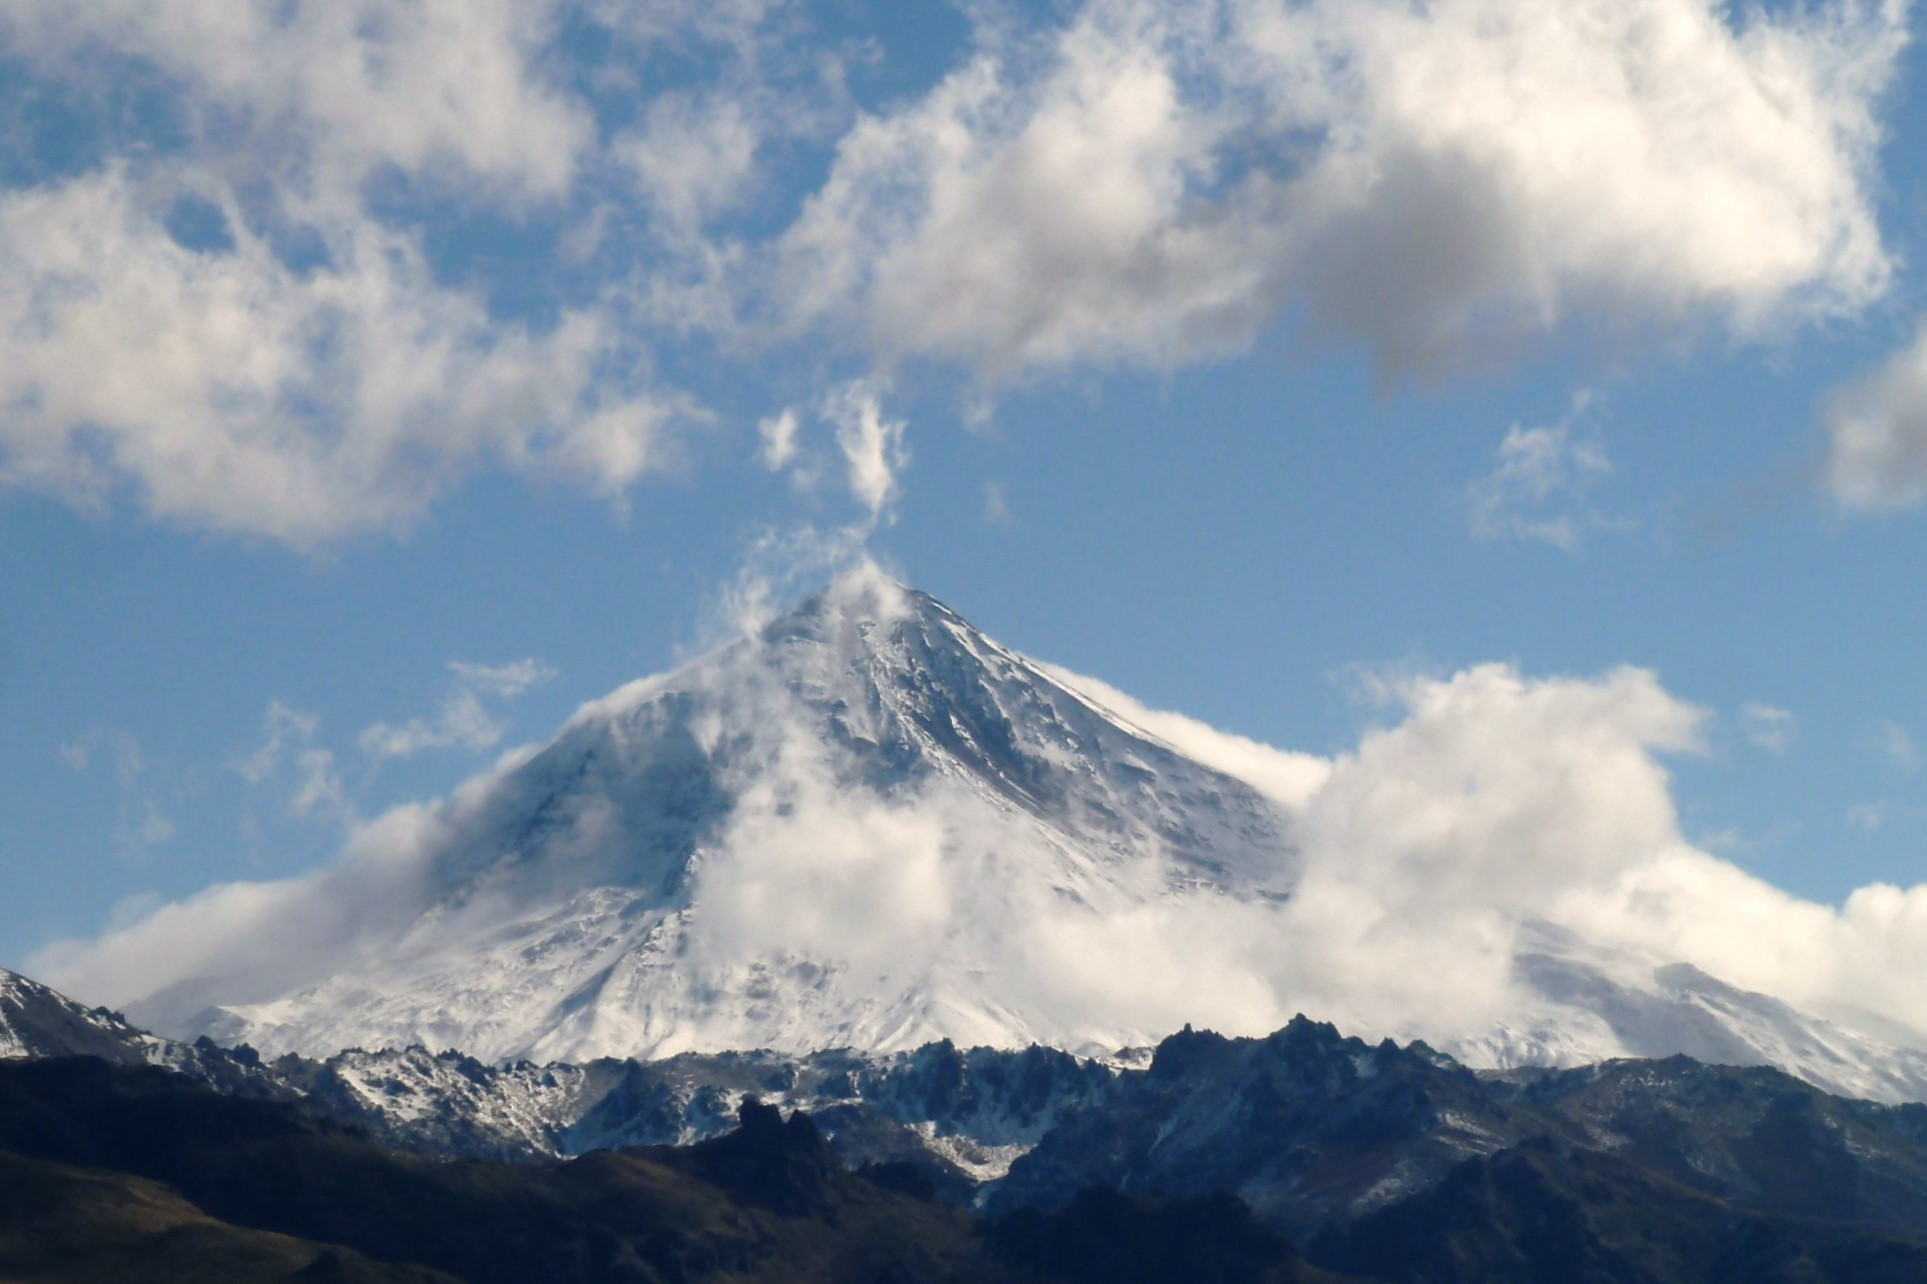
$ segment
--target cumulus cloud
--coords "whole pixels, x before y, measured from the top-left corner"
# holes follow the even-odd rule
[[[452,660],[447,667],[453,682],[433,718],[416,717],[400,724],[378,722],[364,729],[357,740],[362,753],[377,761],[412,757],[425,751],[460,748],[476,754],[499,744],[505,728],[487,702],[506,702],[555,677],[554,668],[530,657],[496,667]]]
[[[539,75],[540,53],[552,38],[564,6],[553,1],[482,0],[456,7],[378,0],[272,6],[195,2],[159,6],[127,0],[77,6],[50,0],[25,0],[0,16],[0,35],[15,52],[44,62],[83,59],[99,46],[148,61],[188,88],[194,109],[219,112],[222,127],[243,134],[242,145],[276,152],[277,166],[299,165],[296,177],[312,190],[343,195],[380,166],[416,171],[444,164],[503,189],[540,199],[563,191],[595,134],[587,109]]]
[[[127,486],[154,515],[219,531],[262,535],[307,548],[352,532],[403,527],[455,479],[485,462],[584,481],[603,493],[616,494],[652,466],[675,405],[617,391],[600,376],[618,340],[606,317],[572,312],[545,334],[491,320],[477,299],[437,286],[414,241],[365,220],[339,226],[328,266],[297,271],[230,206],[231,249],[200,253],[173,240],[150,193],[125,170],[113,168],[60,184],[0,197],[0,380],[0,481],[97,504]]]
[[[1642,335],[1718,326],[1743,339],[1865,306],[1891,274],[1868,199],[1879,132],[1871,111],[1905,36],[1899,0],[1737,11],[1709,0],[1310,0],[1091,0],[1040,26],[976,15],[963,59],[931,87],[859,111],[842,70],[850,49],[795,50],[808,18],[787,5],[483,0],[457,7],[379,0],[283,5],[21,2],[0,13],[0,44],[33,75],[96,95],[129,67],[155,79],[170,123],[152,137],[108,121],[93,151],[0,197],[0,482],[98,506],[122,491],[164,520],[312,549],[356,533],[403,530],[461,479],[486,468],[565,477],[619,502],[704,412],[657,374],[694,337],[720,362],[845,341],[874,376],[807,400],[831,426],[855,496],[881,520],[898,493],[904,430],[878,403],[896,364],[916,358],[959,364],[984,385],[1078,364],[1187,362],[1238,350],[1271,325],[1363,344],[1387,376],[1450,369],[1566,326]],[[1896,375],[1837,413],[1836,490],[1857,504],[1910,495]],[[470,218],[551,239],[563,271],[507,291],[470,244]],[[593,65],[572,59],[571,35],[591,29],[609,46]],[[651,60],[666,48],[698,73],[661,84]],[[206,243],[178,235],[183,199],[206,217]],[[820,147],[833,155],[814,191],[798,192]],[[802,466],[772,438],[772,468]]]
[[[835,166],[783,243],[788,303],[798,316],[854,320],[885,358],[922,354],[959,361],[994,379],[1079,361],[1180,361],[1237,349],[1284,313],[1300,317],[1311,332],[1360,339],[1391,375],[1477,359],[1485,346],[1578,320],[1608,330],[1718,322],[1745,338],[1788,320],[1855,310],[1884,291],[1890,271],[1869,200],[1877,131],[1870,110],[1906,37],[1900,5],[1853,5],[1787,14],[1732,10],[1705,0],[1452,0],[1419,8],[1387,2],[1280,5],[1243,0],[1154,5],[1137,0],[1093,0],[1055,38],[991,45],[921,100],[862,118],[839,143]]]
[[[666,95],[649,104],[642,126],[618,139],[611,149],[616,159],[633,170],[646,200],[662,210],[672,230],[686,234],[738,201],[751,179],[761,132],[739,99],[684,94]]]
[[[313,549],[361,532],[399,531],[466,475],[488,468],[569,480],[618,503],[637,479],[662,465],[672,425],[704,418],[687,395],[654,385],[651,345],[634,326],[633,304],[604,289],[559,289],[520,314],[501,313],[486,272],[451,271],[420,203],[539,229],[576,218],[582,189],[621,148],[601,139],[590,97],[555,52],[567,22],[603,20],[627,56],[668,38],[738,39],[761,18],[761,5],[657,7],[647,23],[551,0],[446,6],[372,0],[333,5],[68,5],[29,0],[0,14],[0,45],[36,78],[65,85],[81,116],[129,74],[154,83],[153,129],[102,113],[91,149],[0,198],[0,330],[11,358],[0,367],[0,482],[96,507],[127,491],[155,517]],[[648,106],[657,172],[722,135],[673,148],[672,94]],[[724,198],[719,179],[683,188],[705,210]],[[657,200],[636,217],[666,227],[683,214]]]
[[[1221,731],[1181,713],[1152,709],[1112,685],[1056,665],[1039,662],[1039,667],[1054,679],[1186,755],[1248,783],[1294,812],[1302,810],[1330,777],[1332,763],[1316,756],[1278,749],[1254,740]]]
[[[1834,497],[1849,507],[1867,510],[1890,510],[1913,506],[1927,498],[1927,326],[1923,328],[1911,344],[1888,359],[1882,366],[1837,390],[1828,401],[1823,415],[1830,442],[1825,479]]]
[[[1521,1000],[1513,960],[1523,932],[1557,923],[1600,950],[1692,963],[1728,982],[1855,1025],[1867,1018],[1927,1029],[1927,887],[1867,886],[1834,906],[1793,897],[1683,838],[1665,760],[1700,750],[1706,715],[1636,668],[1590,677],[1529,678],[1508,665],[1484,665],[1447,677],[1394,679],[1395,717],[1329,761],[1280,751],[1142,706],[1092,680],[1054,670],[1091,701],[1277,798],[1292,820],[1296,882],[1284,901],[1172,889],[1156,850],[1093,872],[1021,815],[935,777],[886,787],[857,773],[836,741],[815,735],[800,692],[753,681],[708,693],[715,716],[689,727],[737,800],[695,858],[695,911],[675,918],[688,985],[733,984],[761,965],[766,984],[798,985],[797,1002],[829,1002],[815,982],[830,967],[845,995],[898,997],[932,974],[949,977],[955,1009],[868,1011],[853,1037],[912,1038],[936,1025],[966,1039],[1017,1027],[1055,1038],[1158,1035],[1187,1020],[1256,1033],[1303,1009],[1365,1033],[1410,1037],[1484,1029],[1517,1017]],[[51,982],[114,1003],[174,981],[225,973],[229,1002],[265,1001],[309,980],[388,957],[395,940],[435,941],[438,919],[418,917],[446,890],[450,871],[487,866],[505,820],[553,792],[552,784],[513,775],[534,760],[520,752],[441,803],[403,808],[358,829],[339,863],[300,880],[220,887],[88,941],[57,945],[31,962]],[[633,861],[638,821],[615,795],[562,817],[542,841],[553,862],[518,862],[513,870],[605,876]],[[886,620],[903,609],[900,590],[873,569],[841,581],[837,590]],[[728,1010],[703,1029],[718,1038],[761,1027],[757,1010]],[[633,691],[586,710],[576,721],[636,707]],[[477,901],[474,914],[512,914]]]
[[[924,807],[919,799],[888,801],[840,783],[827,751],[796,724],[779,718],[773,757],[756,763],[700,876],[705,916],[696,944],[720,961],[788,952],[807,958],[831,958],[870,969],[913,970],[928,957],[950,919],[953,872],[947,868],[948,827],[943,811]]]
[[[197,978],[224,977],[237,993],[264,999],[313,979],[357,956],[370,942],[386,940],[423,908],[419,896],[428,856],[448,841],[452,805],[401,807],[354,829],[337,864],[294,879],[220,884],[187,899],[163,905],[133,923],[112,929],[98,940],[57,942],[34,956],[34,969],[79,993],[117,996],[124,1001],[151,996],[151,1020],[183,1020],[192,1013],[169,1008],[171,988]]]

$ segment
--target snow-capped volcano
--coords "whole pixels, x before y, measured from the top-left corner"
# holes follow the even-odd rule
[[[1583,737],[1561,741],[1555,700],[1490,672],[1443,689],[1438,708],[1336,760],[1303,759],[1220,735],[1004,649],[931,597],[856,571],[749,636],[582,708],[549,745],[515,754],[441,803],[400,809],[365,829],[340,864],[303,880],[215,889],[106,944],[138,962],[168,951],[177,980],[125,1009],[158,1033],[324,1056],[346,1047],[455,1049],[484,1060],[574,1061],[736,1049],[901,1051],[929,1042],[1102,1051],[1149,1044],[1185,1024],[1262,1034],[1307,1011],[1372,1037],[1421,1038],[1475,1066],[1560,1065],[1683,1052],[1715,1061],[1776,1064],[1831,1090],[1892,1100],[1927,1099],[1926,1042],[1896,1022],[1835,1024],[1714,975],[1718,967],[1674,953],[1646,918],[1601,936],[1543,909],[1571,904],[1603,923],[1617,877],[1725,869],[1674,841],[1664,777],[1640,739],[1667,737],[1671,709],[1631,676],[1566,689],[1588,720]],[[1616,741],[1596,732],[1600,711],[1630,709],[1636,732]]]
[[[900,1049],[945,1036],[967,1043],[1117,1046],[1153,1040],[1161,1031],[1091,1015],[1059,955],[1076,950],[1076,931],[1172,901],[1209,896],[1260,902],[1285,895],[1296,874],[1288,816],[1249,785],[1183,756],[985,637],[932,598],[863,573],[845,578],[753,635],[582,709],[553,743],[470,788],[429,820],[416,854],[368,858],[381,892],[360,897],[349,926],[355,943],[315,976],[271,979],[238,972],[186,982],[133,1007],[136,1015],[169,1032],[247,1041],[268,1052],[421,1043],[496,1058],[576,1059],[732,1047]]]

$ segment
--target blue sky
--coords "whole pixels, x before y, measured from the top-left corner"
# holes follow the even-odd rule
[[[1911,349],[1926,303],[1920,52],[1904,5],[1444,0],[1425,6],[1304,3],[653,3],[56,4],[25,0],[0,18],[0,587],[0,764],[7,790],[0,965],[223,881],[280,877],[329,860],[350,828],[395,804],[444,792],[513,744],[549,733],[576,705],[717,640],[746,588],[803,592],[860,547],[1008,644],[1235,733],[1327,755],[1401,715],[1372,697],[1373,676],[1509,662],[1540,678],[1640,667],[1707,715],[1701,751],[1667,756],[1685,835],[1798,895],[1834,903],[1867,882],[1921,882],[1925,602],[1916,589],[1927,481],[1927,360]]]

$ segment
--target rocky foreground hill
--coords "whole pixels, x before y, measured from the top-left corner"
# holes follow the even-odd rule
[[[1303,1018],[1262,1040],[1185,1030],[1135,1063],[935,1045],[890,1058],[762,1053],[583,1066],[488,1066],[453,1053],[347,1053],[321,1062],[166,1042],[14,978],[0,1006],[20,1055],[0,1063],[0,1278],[28,1280],[1028,1280],[1891,1281],[1927,1279],[1927,1106],[1849,1101],[1769,1068],[1709,1066],[1681,1057],[1553,1071],[1475,1072],[1422,1045],[1368,1044]]]

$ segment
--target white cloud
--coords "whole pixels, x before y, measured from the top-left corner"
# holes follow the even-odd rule
[[[1748,702],[1742,705],[1740,712],[1741,729],[1748,741],[1757,747],[1775,754],[1784,753],[1794,738],[1797,728],[1797,719],[1791,711],[1759,702]]]
[[[1302,810],[1330,778],[1332,763],[1317,756],[1281,750],[1250,739],[1218,730],[1183,714],[1153,709],[1105,682],[1049,663],[1034,661],[1049,676],[1182,753],[1249,784],[1293,811]]]
[[[1668,694],[1650,672],[1623,668],[1595,678],[1529,679],[1506,665],[1485,665],[1448,677],[1399,680],[1402,716],[1329,761],[1285,753],[1145,708],[1091,680],[1069,677],[1082,691],[1170,742],[1269,791],[1292,815],[1299,877],[1283,903],[1168,894],[1156,859],[1091,880],[1009,814],[932,779],[889,797],[848,776],[834,744],[809,736],[792,694],[748,686],[721,694],[736,706],[727,771],[743,797],[696,863],[701,914],[686,923],[688,958],[717,977],[753,958],[833,956],[856,992],[892,995],[932,967],[969,976],[1008,1011],[1051,1032],[1164,1031],[1185,1020],[1259,1033],[1302,1009],[1362,1032],[1405,1036],[1483,1028],[1517,1014],[1511,955],[1522,924],[1559,923],[1601,948],[1690,962],[1729,982],[1854,1025],[1857,1013],[1927,1029],[1927,887],[1865,886],[1836,907],[1789,895],[1682,838],[1664,758],[1698,750],[1705,714]],[[517,752],[440,804],[402,809],[358,830],[339,864],[301,880],[220,887],[87,942],[66,942],[31,961],[51,981],[93,999],[118,1002],[176,980],[225,973],[234,1003],[265,1000],[385,948],[448,885],[429,876],[439,864],[486,859],[503,816],[535,804],[546,782],[509,783],[529,752]],[[579,859],[620,858],[623,821],[590,809],[556,832]],[[896,589],[873,570],[840,583],[888,616]]]
[[[1604,447],[1598,440],[1574,435],[1575,422],[1591,402],[1583,393],[1566,419],[1554,425],[1537,427],[1510,426],[1496,453],[1495,470],[1470,486],[1466,496],[1472,533],[1479,540],[1503,539],[1545,542],[1570,553],[1577,552],[1583,536],[1589,532],[1624,528],[1625,522],[1604,515],[1592,506],[1588,497],[1597,482],[1613,470]]]
[[[1308,335],[1362,341],[1387,374],[1450,368],[1568,324],[1620,333],[1722,325],[1740,339],[1864,306],[1890,275],[1868,198],[1878,130],[1870,112],[1905,35],[1898,1],[1737,13],[1710,0],[1446,0],[1417,9],[1393,0],[1088,0],[1060,26],[1030,27],[979,15],[967,59],[924,94],[857,113],[834,51],[798,51],[787,5],[480,0],[461,7],[386,0],[286,5],[21,2],[0,13],[0,41],[37,75],[98,91],[116,56],[158,69],[181,127],[166,156],[109,129],[99,167],[0,196],[0,482],[98,506],[124,491],[161,519],[313,549],[357,533],[403,530],[463,477],[487,468],[566,477],[617,501],[674,446],[673,426],[705,418],[688,397],[654,382],[659,346],[699,336],[725,361],[767,356],[773,334],[813,346],[847,335],[878,374],[813,402],[834,427],[856,497],[883,521],[904,463],[902,430],[876,403],[896,362],[918,356],[963,364],[983,384],[1083,362],[1179,363],[1235,351],[1282,318]],[[434,231],[376,199],[394,189],[443,210],[547,227],[570,264],[529,324],[491,312],[488,268],[448,271]],[[1895,460],[1904,416],[1866,413],[1838,432],[1836,488],[1850,497],[1912,484]],[[218,207],[234,245],[196,253],[167,235],[167,211],[184,195]],[[834,144],[830,173],[780,233],[799,150]],[[602,25],[613,52],[593,67],[570,64],[557,36],[578,20]],[[645,73],[661,41],[702,69],[694,83],[658,84]],[[763,442],[772,468],[799,468],[793,436]],[[634,117],[598,120],[617,95]],[[1535,537],[1568,539],[1555,517]]]
[[[289,814],[298,818],[334,816],[346,817],[350,811],[332,752],[316,743],[321,723],[318,715],[301,711],[278,701],[271,701],[263,720],[262,740],[232,766],[251,786],[260,786],[282,775],[285,768],[293,773],[286,804]]]
[[[618,341],[607,317],[570,312],[546,335],[491,321],[479,301],[436,286],[413,241],[365,221],[337,226],[329,266],[296,272],[229,206],[236,246],[227,253],[196,253],[171,240],[150,194],[123,169],[111,169],[60,185],[10,193],[0,200],[0,397],[0,481],[95,504],[128,485],[154,515],[218,531],[267,536],[306,549],[354,532],[405,527],[445,486],[485,462],[577,479],[614,496],[651,466],[676,405],[614,391],[599,370]]]
[[[501,665],[493,666],[453,660],[447,665],[461,687],[492,695],[503,700],[516,698],[527,691],[554,678],[557,671],[551,666],[531,657]]]
[[[761,420],[758,425],[759,444],[758,459],[770,472],[779,472],[796,461],[798,450],[797,437],[800,419],[794,409],[787,407],[778,414]]]
[[[941,937],[951,914],[947,816],[917,800],[893,803],[839,783],[825,747],[793,725],[778,725],[773,761],[758,762],[701,872],[699,892],[706,908],[698,946],[723,961],[792,951],[806,958],[838,958],[865,968],[913,970]]]
[[[984,482],[984,500],[983,515],[985,523],[994,527],[1006,527],[1012,524],[1013,519],[1003,483],[994,480]]]
[[[1923,326],[1911,345],[1891,357],[1884,365],[1835,391],[1823,413],[1830,440],[1825,480],[1834,496],[1848,507],[1883,511],[1913,506],[1927,498],[1927,326]]]
[[[401,530],[468,473],[493,468],[572,480],[617,503],[635,480],[662,465],[671,424],[704,418],[685,395],[649,386],[653,357],[622,291],[555,290],[531,324],[492,313],[486,285],[436,259],[433,224],[394,209],[396,193],[459,214],[497,216],[531,227],[574,217],[580,194],[614,155],[555,41],[582,8],[559,0],[485,0],[454,6],[395,0],[279,5],[105,3],[83,6],[28,0],[0,12],[0,44],[35,76],[103,102],[130,67],[154,70],[169,138],[158,144],[123,121],[102,128],[94,168],[6,193],[0,207],[0,406],[0,482],[98,507],[124,490],[156,517],[313,549],[359,532]],[[652,6],[648,21],[601,5],[623,53],[641,59],[650,41],[749,39],[764,6]],[[183,196],[219,212],[230,246],[194,252],[168,235],[168,215]],[[643,104],[658,128],[645,160],[657,170],[672,161],[676,94]],[[727,193],[678,161],[681,200],[712,207]],[[659,201],[629,221],[666,228],[681,214]],[[720,125],[682,150],[727,142]]]
[[[475,754],[498,745],[505,729],[486,701],[509,701],[555,676],[553,667],[532,658],[494,667],[452,660],[447,667],[454,681],[433,718],[413,718],[401,724],[375,723],[364,729],[357,740],[362,753],[378,761],[411,757],[426,751],[459,748]]]
[[[1884,291],[1890,272],[1869,200],[1877,134],[1870,109],[1906,36],[1900,7],[1855,4],[1775,16],[1696,0],[1450,0],[1418,8],[1382,0],[1277,5],[1251,0],[1154,5],[1140,0],[1093,0],[1054,41],[990,47],[918,102],[861,119],[840,143],[832,175],[785,237],[785,290],[796,315],[856,321],[886,360],[915,353],[959,360],[992,380],[1079,361],[1175,362],[1237,349],[1287,311],[1318,333],[1361,339],[1390,374],[1489,358],[1490,345],[1576,321],[1618,331],[1719,321],[1743,338],[1788,321],[1857,309]]]
[[[614,141],[611,150],[614,158],[633,170],[647,200],[662,211],[670,227],[681,233],[691,232],[714,215],[736,203],[751,180],[761,131],[736,97],[667,93],[649,104],[642,127]]]
[[[825,396],[820,413],[834,426],[837,444],[847,464],[850,493],[868,509],[872,523],[887,516],[899,494],[899,476],[910,460],[904,441],[906,422],[885,418],[881,404],[882,388],[873,381],[859,379]]]
[[[1594,477],[1610,472],[1611,465],[1602,446],[1595,442],[1573,442],[1568,426],[1524,428],[1511,426],[1497,451],[1498,467],[1470,489],[1472,532],[1481,539],[1508,538],[1548,542],[1569,552],[1577,550],[1581,520],[1568,511],[1546,515],[1545,510],[1583,494]]]
[[[1891,721],[1881,722],[1876,733],[1875,744],[1889,763],[1903,771],[1913,772],[1921,766],[1922,756],[1912,737],[1905,728]]]
[[[91,772],[102,755],[112,768],[115,796],[112,840],[115,853],[123,860],[135,864],[147,861],[154,849],[173,839],[177,830],[163,803],[161,790],[152,779],[153,771],[138,739],[132,733],[117,729],[97,729],[61,746],[58,754],[65,765],[79,773]]]
[[[416,172],[446,165],[511,195],[555,197],[569,184],[595,134],[587,110],[541,78],[537,70],[563,6],[550,0],[473,0],[458,6],[374,0],[321,4],[263,5],[191,0],[161,5],[124,0],[75,5],[53,0],[22,0],[0,15],[0,35],[15,52],[46,62],[83,58],[97,45],[151,61],[187,88],[190,108],[218,114],[222,133],[238,131],[253,156],[291,179],[331,200],[346,200],[361,181],[383,165]]]
[[[388,933],[422,908],[415,899],[430,855],[448,836],[452,806],[402,807],[353,830],[338,864],[304,876],[269,882],[237,882],[214,886],[186,900],[165,904],[134,923],[109,929],[97,942],[61,941],[34,955],[34,974],[56,978],[76,993],[133,997],[163,992],[173,983],[198,977],[225,975],[244,992],[265,997],[314,977]]]

